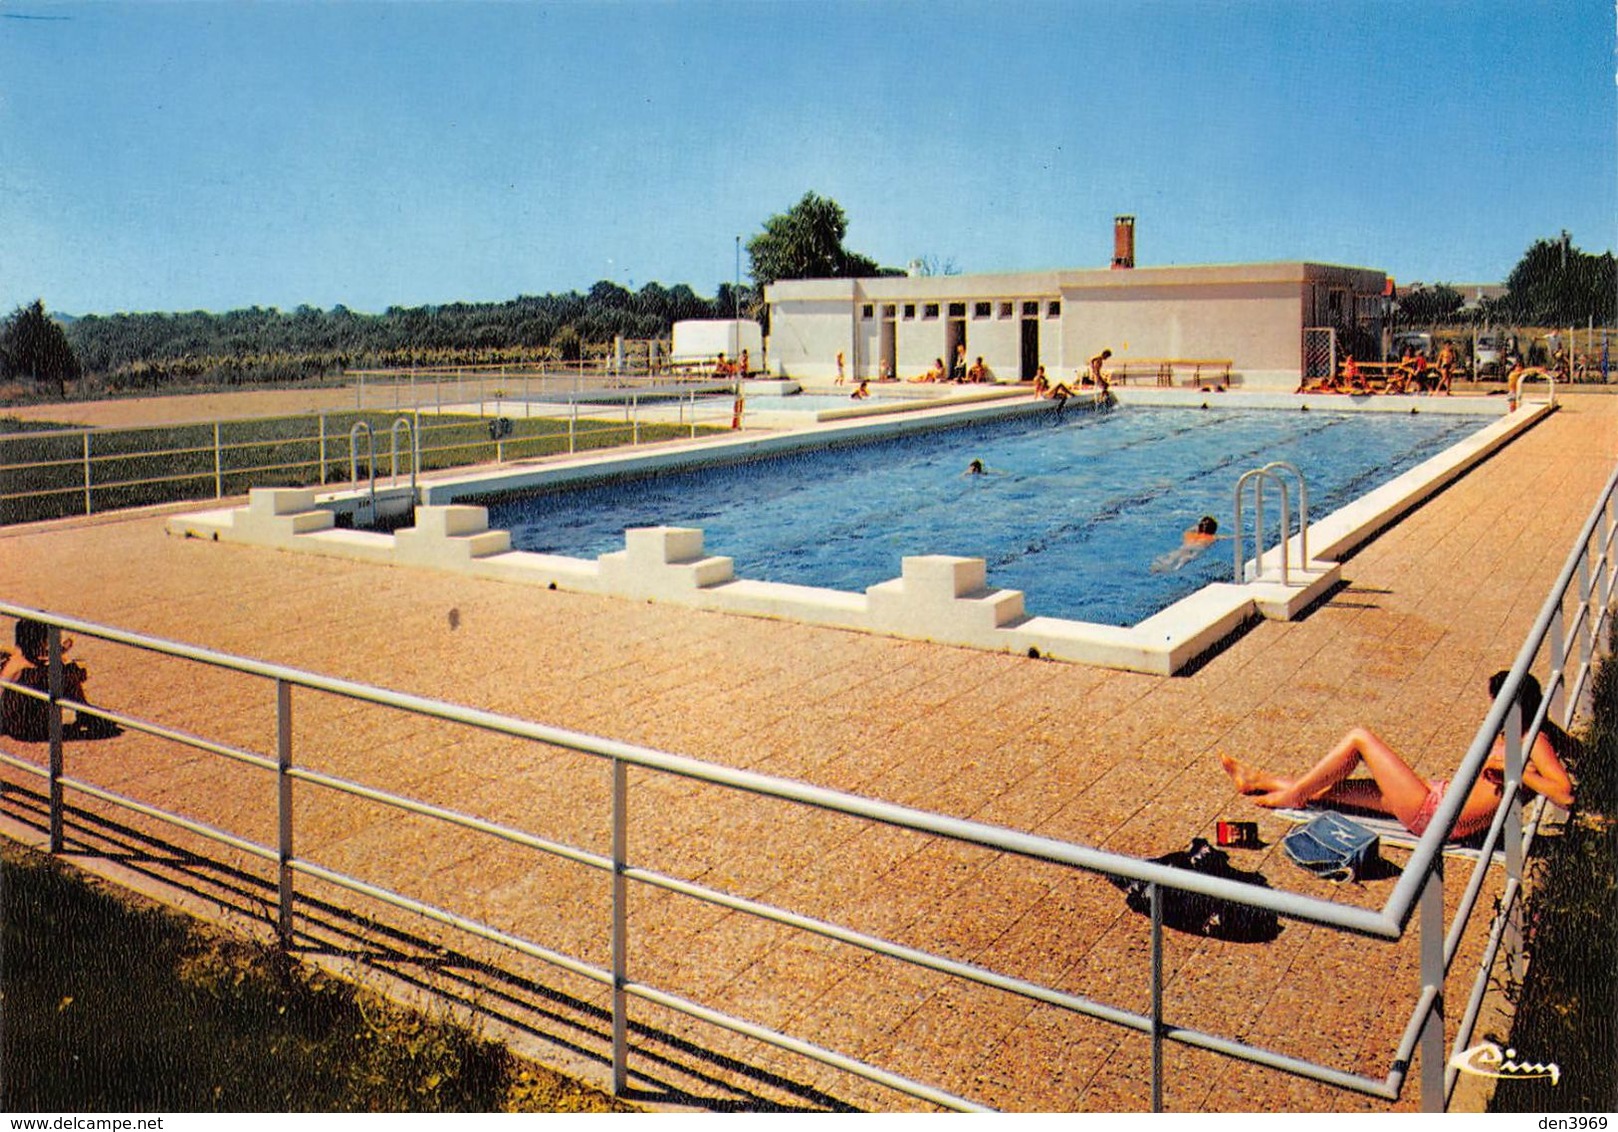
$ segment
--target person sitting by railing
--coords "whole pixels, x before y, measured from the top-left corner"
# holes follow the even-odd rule
[[[0,679],[41,693],[49,692],[48,629],[43,623],[24,618],[16,623],[14,634],[16,649],[0,666]],[[49,739],[49,703],[8,687],[0,690],[0,733],[18,740],[35,742]],[[85,703],[84,686],[89,674],[82,664],[64,661],[62,665],[62,695],[68,699]],[[122,730],[109,721],[81,713],[72,726],[74,733],[84,737],[109,737]],[[61,645],[63,655],[73,646],[72,638],[63,638]]]
[[[1285,778],[1265,772],[1223,753],[1218,757],[1239,791],[1265,808],[1300,808],[1311,803],[1346,806],[1395,817],[1418,837],[1425,832],[1449,785],[1448,779],[1425,780],[1369,728],[1357,727],[1349,731],[1321,761],[1299,778]],[[1547,718],[1523,761],[1522,786],[1565,808],[1574,802],[1573,784],[1562,760],[1574,745],[1571,737]],[[1459,841],[1488,828],[1503,796],[1505,736],[1498,737],[1482,771],[1455,820],[1449,839]],[[1537,714],[1543,693],[1535,677],[1525,676],[1519,694],[1524,721]],[[1490,697],[1496,696],[1510,674],[1502,671],[1489,678]],[[1348,778],[1362,762],[1371,773],[1371,780]]]

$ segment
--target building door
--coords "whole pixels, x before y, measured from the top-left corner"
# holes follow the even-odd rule
[[[896,322],[894,316],[885,316],[880,323],[879,332],[878,353],[879,363],[878,374],[893,378],[897,378],[896,339]]]
[[[1040,364],[1039,333],[1039,322],[1037,317],[1024,317],[1021,322],[1020,381],[1032,381]]]
[[[956,377],[963,376],[965,365],[960,367],[963,373],[956,373],[957,351],[966,347],[966,320],[951,318],[946,325],[945,358],[948,375]]]

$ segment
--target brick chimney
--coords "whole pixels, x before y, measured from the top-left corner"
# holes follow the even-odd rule
[[[1111,266],[1115,269],[1132,269],[1135,265],[1135,244],[1134,233],[1135,217],[1126,215],[1115,217],[1114,252]]]

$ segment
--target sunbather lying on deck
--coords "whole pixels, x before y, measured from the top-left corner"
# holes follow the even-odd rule
[[[1425,832],[1449,784],[1447,780],[1424,780],[1373,731],[1359,726],[1349,731],[1319,763],[1299,778],[1282,778],[1221,753],[1220,760],[1241,794],[1251,796],[1258,805],[1268,808],[1300,808],[1312,802],[1343,805],[1393,816],[1419,837]],[[1548,719],[1524,759],[1523,786],[1565,808],[1573,803],[1573,786],[1561,758],[1573,741]],[[1505,739],[1499,737],[1458,816],[1450,838],[1458,841],[1489,827],[1503,793]],[[1537,681],[1530,675],[1521,686],[1522,715],[1526,721],[1538,710],[1542,693]],[[1509,674],[1501,671],[1490,679],[1490,695],[1496,695]],[[1361,762],[1371,772],[1371,780],[1348,778]]]

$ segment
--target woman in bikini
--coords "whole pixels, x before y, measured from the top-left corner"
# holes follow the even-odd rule
[[[1299,808],[1311,802],[1345,805],[1393,816],[1419,837],[1424,833],[1449,785],[1448,780],[1424,780],[1373,731],[1359,726],[1348,732],[1318,764],[1299,778],[1283,778],[1258,769],[1222,753],[1219,758],[1241,794],[1251,796],[1258,805],[1268,808]],[[1523,786],[1565,808],[1573,803],[1573,786],[1561,758],[1572,744],[1571,737],[1547,719],[1523,765]],[[1450,839],[1458,841],[1488,828],[1502,796],[1504,776],[1504,736],[1499,737],[1456,820]],[[1520,694],[1525,721],[1538,711],[1542,693],[1538,682],[1531,676],[1524,679]],[[1496,695],[1509,674],[1501,671],[1490,678],[1490,695]],[[1371,772],[1371,780],[1348,778],[1361,762]]]

